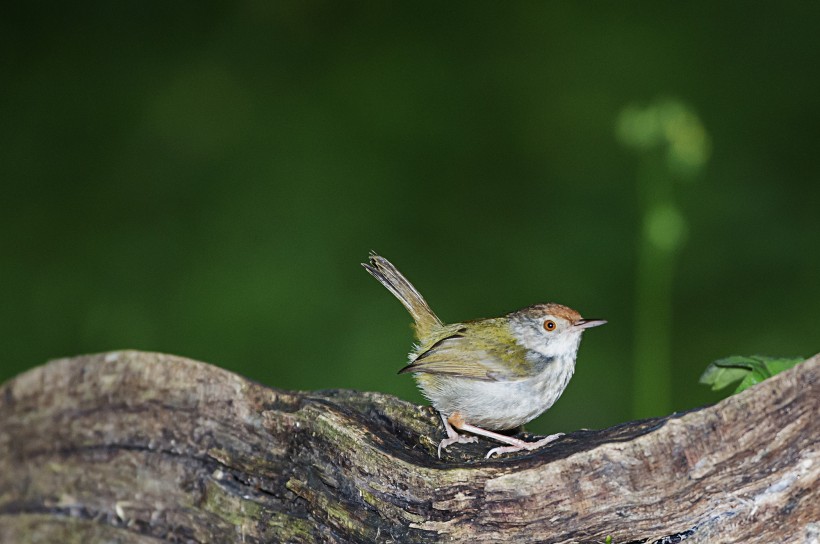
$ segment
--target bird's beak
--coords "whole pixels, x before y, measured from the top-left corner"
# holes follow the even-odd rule
[[[580,319],[574,323],[574,328],[585,329],[594,327],[602,325],[607,323],[607,321],[602,319]]]

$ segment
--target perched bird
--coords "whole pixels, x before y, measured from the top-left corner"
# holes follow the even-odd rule
[[[447,435],[438,445],[438,454],[452,444],[475,442],[478,438],[457,433],[461,431],[490,438],[507,445],[490,449],[486,456],[539,448],[564,434],[554,434],[532,443],[496,432],[516,428],[530,421],[552,406],[565,389],[574,372],[576,355],[583,331],[607,322],[600,319],[583,319],[577,311],[556,303],[536,304],[497,318],[482,319],[452,324],[443,324],[412,284],[386,259],[373,253],[363,267],[398,298],[413,317],[417,343],[409,357],[409,363],[398,373],[413,373],[423,394],[440,413]]]

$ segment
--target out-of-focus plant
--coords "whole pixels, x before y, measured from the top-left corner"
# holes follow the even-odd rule
[[[713,391],[722,389],[735,382],[740,382],[734,392],[736,394],[774,375],[789,369],[803,361],[803,357],[793,358],[779,358],[764,356],[732,356],[715,361],[709,365],[700,378],[700,383],[711,386]]]
[[[637,417],[665,414],[669,411],[671,402],[671,362],[672,296],[676,255],[686,240],[687,232],[686,218],[675,199],[676,184],[695,179],[707,162],[710,152],[710,141],[704,126],[692,109],[679,100],[666,98],[657,100],[644,107],[632,105],[625,107],[618,116],[616,130],[618,140],[624,145],[637,151],[640,161],[637,182],[642,218],[638,251],[634,350],[635,354],[633,386],[633,414]]]

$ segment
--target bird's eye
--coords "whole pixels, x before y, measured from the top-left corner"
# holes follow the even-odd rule
[[[550,320],[546,320],[543,325],[544,329],[548,331],[552,331],[556,329],[556,324],[554,321]]]

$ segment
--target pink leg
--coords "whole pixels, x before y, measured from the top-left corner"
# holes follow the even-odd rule
[[[564,433],[553,434],[535,442],[528,442],[512,437],[490,431],[465,423],[459,420],[452,420],[451,422],[457,429],[493,439],[509,445],[495,448],[489,450],[485,457],[488,458],[496,454],[500,454],[510,453],[523,450],[533,450],[541,447],[555,440],[564,435]]]
[[[469,444],[472,442],[478,442],[478,438],[474,436],[466,436],[457,433],[444,414],[439,414],[441,417],[441,422],[444,423],[444,430],[447,431],[447,438],[438,443],[438,456],[441,460],[441,450],[444,449],[453,444]],[[460,418],[457,412],[450,417]]]
[[[444,414],[440,414],[443,423],[448,436],[449,437],[444,439],[439,443],[438,450],[438,456],[440,459],[442,449],[445,449],[449,446],[455,443],[470,443],[477,442],[477,437],[473,436],[465,436],[458,433],[454,430],[447,418]],[[457,417],[457,414],[453,415]]]

